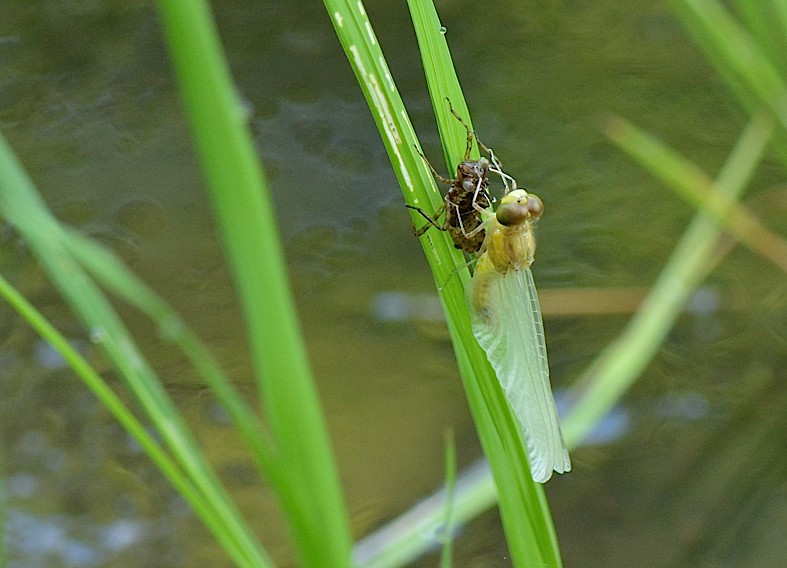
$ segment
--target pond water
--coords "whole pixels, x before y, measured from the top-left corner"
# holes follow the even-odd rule
[[[215,2],[214,13],[274,194],[302,327],[328,420],[356,537],[367,534],[437,488],[443,480],[444,431],[453,430],[462,467],[481,456],[432,281],[379,136],[321,2]],[[456,2],[438,5],[477,131],[518,179],[546,202],[534,272],[542,298],[554,387],[563,392],[627,322],[630,311],[655,278],[694,212],[608,142],[598,128],[599,118],[615,112],[651,131],[714,175],[745,125],[744,115],[665,5],[642,0],[587,2]],[[787,564],[785,463],[787,336],[785,275],[750,251],[737,246],[712,272],[639,382],[587,443],[572,454],[574,470],[549,482],[547,491],[566,566],[775,566]],[[155,13],[148,3],[77,1],[44,4],[8,1],[0,41],[0,125],[56,215],[113,248],[183,314],[243,388],[251,374],[239,312],[179,105]],[[0,306],[0,387],[3,464],[8,502],[6,538],[9,566],[228,566],[230,562],[158,472],[51,350],[6,306]],[[120,307],[240,504],[282,565],[292,560],[273,497],[255,476],[241,443],[233,438],[224,415],[192,372],[140,316]],[[427,154],[436,165],[441,152],[405,3],[374,2],[366,7]],[[105,372],[110,374],[18,238],[6,231],[0,269]],[[510,566],[499,520],[494,510],[471,523],[457,542],[457,566]],[[746,196],[746,203],[775,230],[787,234],[783,169],[766,162]],[[600,288],[606,301],[589,307],[567,301],[584,288]],[[417,565],[434,566],[434,556]]]

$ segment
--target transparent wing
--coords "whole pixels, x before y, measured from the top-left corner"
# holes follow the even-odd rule
[[[572,469],[560,428],[557,413],[549,382],[549,373],[541,313],[531,271],[527,269],[509,270],[504,276],[494,272],[475,275],[473,279],[473,299],[470,303],[474,335],[486,353],[508,400],[523,429],[533,479],[537,482],[546,482],[551,476],[553,470],[562,473]]]

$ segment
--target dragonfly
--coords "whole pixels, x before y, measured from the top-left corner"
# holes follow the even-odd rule
[[[482,247],[485,236],[485,224],[481,212],[487,209],[492,202],[488,191],[489,183],[488,172],[500,169],[494,154],[482,144],[461,117],[449,104],[450,111],[465,128],[467,132],[466,148],[462,161],[458,164],[455,178],[445,178],[438,173],[422,153],[421,156],[429,167],[436,180],[450,187],[443,203],[432,217],[418,206],[405,206],[420,213],[429,223],[414,231],[418,238],[432,227],[442,231],[448,231],[456,247],[471,255],[478,252]],[[483,157],[478,160],[470,160],[474,139],[480,148],[489,154],[493,161]],[[437,220],[444,216],[442,224]]]
[[[514,185],[503,197],[494,215],[485,211],[488,218],[486,235],[471,282],[468,296],[473,332],[495,371],[507,399],[523,431],[532,476],[535,482],[544,483],[551,478],[553,471],[560,473],[571,471],[571,463],[562,434],[549,380],[549,370],[540,307],[530,267],[534,260],[536,246],[533,225],[542,216],[544,207],[540,198]]]

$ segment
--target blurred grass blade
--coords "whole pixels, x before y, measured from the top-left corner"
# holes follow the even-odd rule
[[[278,489],[282,483],[271,452],[272,444],[256,416],[239,394],[225,374],[199,339],[168,304],[148,287],[113,254],[97,243],[74,232],[68,234],[64,242],[67,248],[82,265],[101,283],[114,293],[147,314],[158,326],[161,337],[176,343],[205,380],[226,409],[246,441],[261,472]]]
[[[445,529],[446,504],[448,492],[445,487],[433,495],[426,498],[403,514],[358,542],[353,553],[357,568],[395,568],[408,565],[427,552],[439,546]],[[496,498],[496,493],[488,463],[483,459],[459,474],[454,488],[451,508],[453,525],[456,529],[469,520],[474,518],[494,505]]]
[[[210,529],[217,535],[221,535],[220,521],[184,473],[164,451],[96,371],[59,331],[4,278],[0,275],[0,294],[33,328],[50,345],[57,351],[115,418],[140,445],[162,473],[166,476],[181,495],[194,509]]]
[[[445,462],[445,502],[442,535],[443,544],[441,553],[440,568],[450,568],[453,564],[453,544],[455,524],[454,520],[455,514],[455,495],[457,475],[456,452],[454,438],[450,430],[446,435]]]
[[[7,475],[5,464],[5,436],[3,436],[0,446],[0,568],[6,568],[7,564],[7,560],[5,543],[7,538],[8,516]]]
[[[575,447],[612,408],[648,365],[671,328],[688,298],[708,272],[711,253],[722,230],[715,216],[704,210],[700,210],[681,238],[649,294],[622,334],[600,354],[585,372],[575,393],[576,399],[571,411],[564,423],[564,433],[569,447]],[[773,131],[772,119],[760,114],[750,122],[719,174],[715,184],[729,199],[736,199],[741,195],[763,155]],[[619,133],[620,122],[615,122],[611,128],[613,138]],[[646,144],[636,150],[637,155],[647,148]]]
[[[774,146],[782,162],[787,164],[787,80],[784,75],[784,51],[776,55],[777,61],[769,59],[769,39],[761,30],[757,36],[759,26],[769,24],[769,37],[780,37],[780,44],[785,41],[787,10],[784,0],[774,0],[771,4],[776,16],[765,21],[761,13],[756,17],[758,24],[750,26],[749,32],[736,21],[724,5],[716,0],[671,0],[671,4],[684,25],[743,106],[752,115],[764,108],[771,109],[782,128],[774,133]],[[755,11],[762,12],[764,2],[748,2],[744,12]]]
[[[782,0],[762,0],[755,2],[748,0],[735,0],[734,4],[737,12],[741,17],[750,33],[757,41],[770,62],[783,77],[786,69],[784,55],[787,51],[787,29],[781,25],[780,16],[787,16],[787,4]]]
[[[770,4],[774,14],[773,25],[778,26],[777,30],[777,34],[781,39],[782,42],[787,43],[787,4],[782,0],[771,0]],[[776,54],[780,62],[785,63],[782,56],[785,51],[781,51]]]
[[[561,566],[560,557],[549,513],[541,487],[534,484],[529,472],[521,434],[483,352],[473,337],[466,305],[463,285],[468,279],[467,269],[454,271],[465,264],[464,258],[454,247],[448,235],[429,230],[420,241],[438,285],[465,390],[484,450],[490,461],[500,495],[500,510],[515,565]],[[442,198],[426,165],[415,149],[420,147],[362,4],[354,1],[325,0],[325,4],[375,120],[407,203],[434,210],[441,204]],[[416,31],[429,74],[428,83],[434,86],[431,91],[441,134],[447,141],[448,162],[453,170],[464,148],[465,133],[454,117],[447,113],[446,92],[459,112],[465,112],[466,108],[433,4],[427,2],[411,3]]]
[[[193,131],[196,146],[245,316],[256,377],[262,404],[274,439],[282,478],[288,482],[280,495],[303,566],[345,566],[349,564],[351,540],[347,517],[327,434],[297,321],[271,199],[246,122],[244,107],[238,100],[207,3],[202,0],[158,0],[158,5],[164,31],[186,113]]]
[[[771,109],[784,129],[787,129],[787,87],[777,68],[771,63],[754,38],[743,27],[738,24],[724,6],[715,0],[670,0],[686,27],[694,36],[709,58],[727,78],[735,78],[736,82],[743,83],[750,95],[758,97],[762,104]]]
[[[606,125],[607,135],[624,150],[650,170],[652,173],[695,207],[711,215],[742,243],[772,262],[776,266],[787,272],[787,241],[763,226],[757,218],[743,205],[719,189],[710,178],[699,167],[685,159],[650,135],[638,129],[623,119],[611,118]],[[755,121],[761,125],[765,123],[765,119],[761,117]]]
[[[233,559],[242,566],[270,566],[269,561],[189,434],[162,384],[137,347],[128,331],[106,298],[72,257],[64,245],[66,238],[63,230],[47,209],[4,137],[0,136],[0,212],[19,231],[90,334],[91,340],[100,346],[145,410],[172,454],[197,489],[205,504],[201,513],[213,516],[208,523]]]

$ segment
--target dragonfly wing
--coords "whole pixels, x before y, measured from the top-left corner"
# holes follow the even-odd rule
[[[523,430],[532,476],[536,482],[545,482],[551,477],[553,470],[562,473],[572,469],[560,428],[556,409],[549,382],[549,373],[541,313],[531,271],[527,269],[509,270],[504,276],[498,273],[476,274],[473,286],[483,286],[483,290],[474,292],[475,303],[470,301],[474,335],[486,353],[508,400]]]

